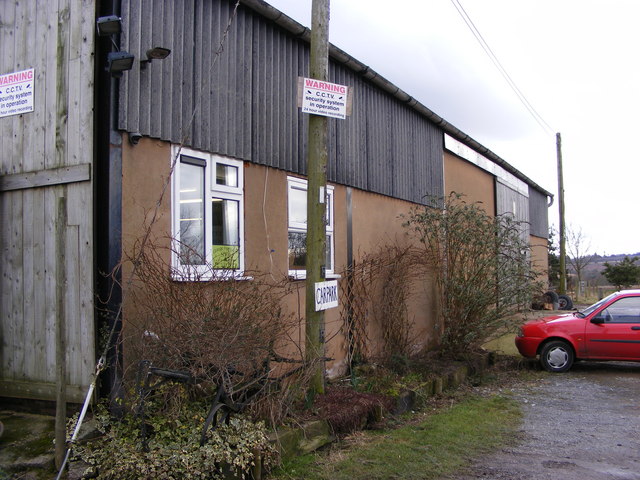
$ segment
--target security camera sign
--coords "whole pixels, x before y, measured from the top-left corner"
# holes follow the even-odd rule
[[[34,111],[34,69],[30,69],[3,75],[0,75],[0,118],[15,115],[32,112]]]
[[[306,78],[299,77],[298,86],[298,105],[301,109],[303,113],[307,113],[335,118],[344,119],[351,114],[351,88],[347,86]]]

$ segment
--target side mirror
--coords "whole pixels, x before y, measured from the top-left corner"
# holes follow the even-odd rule
[[[590,323],[595,324],[601,324],[605,323],[605,318],[602,316],[599,315],[594,317],[590,320]]]

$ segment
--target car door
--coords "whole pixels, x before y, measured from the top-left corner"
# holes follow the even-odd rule
[[[604,308],[593,313],[586,323],[586,341],[587,357],[595,359],[625,359],[640,360],[640,296],[621,297]]]

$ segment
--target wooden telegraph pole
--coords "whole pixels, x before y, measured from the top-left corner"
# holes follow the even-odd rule
[[[556,137],[557,155],[558,177],[559,217],[559,232],[560,254],[559,260],[560,262],[560,278],[558,292],[560,294],[566,294],[567,279],[566,278],[566,243],[565,220],[564,190],[563,181],[562,153],[561,146],[561,134],[557,132]]]
[[[326,170],[328,154],[328,120],[326,116],[312,114],[309,118],[307,210],[306,301],[305,305],[306,321],[306,335],[305,356],[313,371],[307,394],[307,405],[312,404],[316,395],[324,392],[324,311],[315,311],[315,284],[324,280],[326,249]],[[310,77],[322,81],[328,81],[329,21],[329,0],[312,0],[312,6],[310,60]]]

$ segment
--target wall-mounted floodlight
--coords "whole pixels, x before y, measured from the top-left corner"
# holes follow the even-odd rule
[[[123,71],[131,70],[134,60],[134,55],[124,51],[118,52],[112,52],[108,53],[107,62],[107,71],[111,73],[112,76],[117,77],[121,77]]]
[[[121,18],[115,15],[111,15],[109,16],[99,17],[96,22],[97,30],[99,36],[103,36],[114,35],[121,33],[122,29],[122,25]]]
[[[155,47],[146,51],[146,59],[141,61],[141,69],[145,69],[149,63],[153,60],[161,60],[167,58],[170,54],[172,50],[162,47]]]

